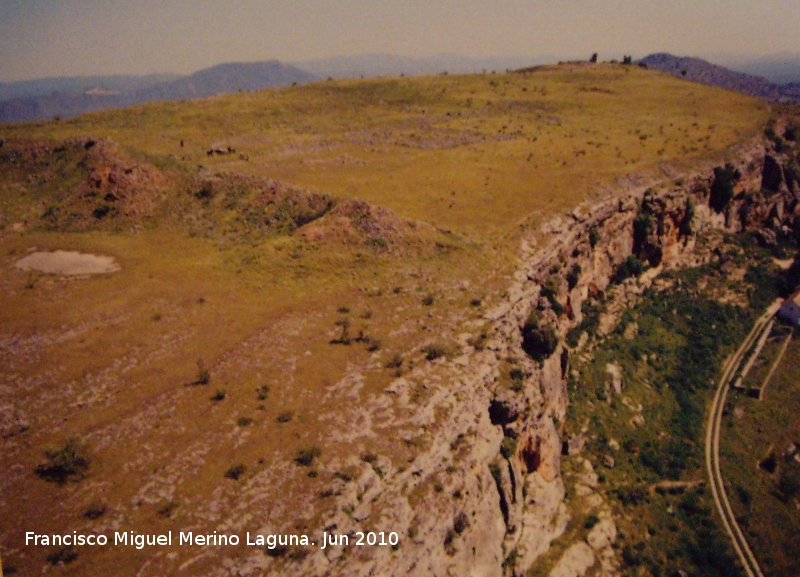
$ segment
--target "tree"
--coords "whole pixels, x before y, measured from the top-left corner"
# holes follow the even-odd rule
[[[598,53],[594,52],[596,53],[593,53],[589,61],[591,63],[597,63],[598,59]]]

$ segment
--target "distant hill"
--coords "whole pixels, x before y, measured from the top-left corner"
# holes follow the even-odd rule
[[[24,97],[49,95],[54,92],[65,93],[82,93],[94,89],[116,92],[128,92],[147,88],[154,85],[179,79],[182,75],[172,74],[153,74],[140,76],[130,75],[109,75],[74,77],[56,77],[5,83],[0,83],[0,101]]]
[[[218,94],[253,90],[290,85],[294,83],[306,83],[317,79],[314,75],[290,65],[274,60],[265,62],[243,63],[228,63],[201,70],[185,77],[137,91],[133,96],[138,101],[191,99],[212,96]]]
[[[648,55],[639,62],[650,68],[667,72],[677,77],[707,85],[714,86],[736,91],[763,99],[769,102],[800,102],[797,93],[797,89],[776,84],[761,77],[733,71],[727,68],[713,64],[699,58],[687,57],[679,57],[664,53]]]
[[[388,54],[369,54],[356,56],[343,56],[296,62],[292,64],[321,78],[351,78],[407,75],[405,76],[431,75],[445,72],[452,73],[475,73],[485,71],[496,71],[501,72],[507,69],[516,69],[544,63],[557,61],[557,57],[543,56],[534,58],[525,56],[513,56],[482,58],[476,58],[447,54],[443,54],[427,57],[411,57]]]
[[[113,87],[125,83],[104,83],[93,84],[86,82],[91,78],[103,79],[108,77],[89,77],[82,83],[73,78],[63,85],[81,86],[82,92],[52,92],[48,94],[22,96],[0,102],[0,123],[15,123],[47,119],[57,116],[67,118],[92,111],[126,107],[157,100],[167,101],[200,98],[218,94],[283,86],[313,81],[315,77],[309,73],[276,61],[249,63],[228,63],[201,70],[188,76],[175,78],[168,81],[146,84],[131,82],[133,88],[116,91]],[[45,81],[30,81],[34,83],[39,82],[46,86]]]
[[[731,68],[738,71],[763,77],[774,83],[783,85],[793,83],[800,83],[800,53],[790,53],[786,53],[772,54],[748,60],[733,62],[727,65]]]

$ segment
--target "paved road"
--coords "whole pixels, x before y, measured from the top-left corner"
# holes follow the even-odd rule
[[[723,372],[710,410],[705,443],[706,464],[713,496],[717,508],[721,516],[726,530],[732,540],[735,549],[748,577],[765,577],[736,520],[729,501],[720,469],[719,454],[719,441],[722,415],[730,382],[743,357],[765,330],[772,325],[770,321],[780,307],[780,301],[775,301],[756,322],[748,336],[733,356],[729,358],[723,368]]]

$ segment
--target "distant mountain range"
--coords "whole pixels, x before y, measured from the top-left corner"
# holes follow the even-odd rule
[[[411,76],[444,73],[469,73],[523,68],[559,60],[552,56],[531,57],[515,56],[487,58],[473,58],[446,54],[420,58],[383,54],[337,57],[289,63],[275,61],[221,64],[189,75],[106,76],[53,78],[0,84],[0,124],[41,120],[55,117],[68,118],[92,111],[126,107],[157,100],[163,101],[200,98],[219,94],[284,86],[329,78],[349,78],[404,75]],[[661,53],[650,55],[638,61],[650,68],[664,71],[687,80],[738,91],[773,102],[800,103],[800,81],[783,84],[778,84],[760,76],[739,72],[696,58]],[[770,72],[772,78],[800,78],[800,55],[777,56],[749,62],[750,69]],[[736,66],[741,69],[749,64],[740,63]]]
[[[82,79],[75,78],[51,79],[3,85],[7,91],[20,91],[20,84],[28,85],[37,92],[44,86],[80,87],[81,92],[55,91],[45,94],[28,94],[0,102],[0,123],[14,123],[47,119],[57,116],[67,118],[92,111],[126,107],[156,100],[166,101],[198,98],[246,90],[253,90],[309,82],[317,79],[312,74],[276,61],[221,64],[184,77],[171,77],[167,81],[151,82],[146,81],[155,77],[140,77],[141,82],[132,81],[137,77],[93,77],[98,80],[97,84],[90,82],[92,77]]]
[[[762,77],[733,71],[727,68],[713,64],[699,58],[687,57],[680,57],[664,53],[650,55],[638,61],[649,68],[667,72],[677,77],[707,85],[715,86],[751,95],[772,102],[800,103],[800,84],[796,83],[784,84],[776,84]]]
[[[127,92],[147,88],[154,85],[178,80],[182,76],[175,74],[154,74],[141,76],[121,75],[47,78],[7,83],[0,83],[0,101],[10,100],[14,98],[49,95],[54,92],[71,93],[82,93],[94,89],[118,92]]]
[[[785,52],[757,57],[737,57],[723,54],[718,57],[708,59],[737,71],[763,77],[777,84],[800,83],[800,53]]]

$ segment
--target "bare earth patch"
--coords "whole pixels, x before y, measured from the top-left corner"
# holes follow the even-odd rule
[[[23,270],[36,270],[44,273],[66,275],[78,275],[101,274],[113,272],[120,270],[120,266],[114,262],[113,257],[81,253],[73,251],[56,251],[54,252],[35,252],[17,261],[14,266]]]

